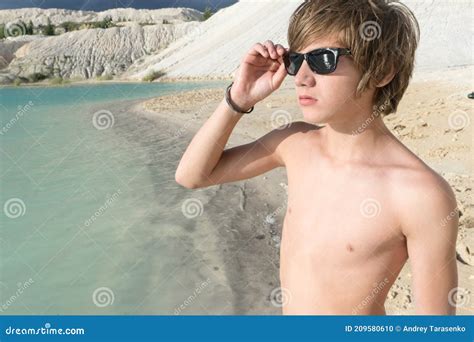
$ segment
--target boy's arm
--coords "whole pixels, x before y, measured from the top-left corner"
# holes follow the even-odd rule
[[[287,135],[287,130],[275,129],[256,140],[247,144],[234,147],[224,150],[226,144],[232,131],[240,118],[245,114],[236,114],[228,106],[224,99],[215,111],[196,134],[184,154],[176,171],[175,178],[178,183],[187,188],[197,188],[250,178],[284,165],[280,150],[280,144]]]
[[[183,156],[175,173],[175,178],[178,183],[188,188],[204,187],[216,184],[250,178],[284,164],[277,148],[282,140],[284,133],[276,129],[252,143],[232,148],[224,151],[225,146],[234,127],[243,115],[233,111],[224,99],[219,104],[216,110],[195,135]],[[256,43],[243,58],[230,91],[232,100],[241,110],[246,110],[265,98],[280,87],[287,73],[282,59],[286,49],[279,44],[275,45],[271,41],[267,41],[263,44]]]
[[[412,269],[414,298],[416,313],[427,315],[450,315],[455,314],[455,294],[458,280],[457,276],[456,253],[455,249],[458,229],[458,211],[455,196],[449,184],[439,176],[435,177],[429,176],[426,180],[415,186],[415,192],[409,191],[404,219],[402,227],[406,237],[410,264]]]

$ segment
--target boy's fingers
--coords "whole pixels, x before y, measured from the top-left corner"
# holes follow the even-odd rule
[[[267,50],[266,46],[263,45],[259,43],[257,44],[258,50],[261,54],[263,57],[267,58],[271,57],[270,56],[268,49]]]
[[[275,47],[272,41],[268,40],[263,44],[265,45],[270,53],[271,58],[274,59],[278,58],[277,52]]]
[[[256,43],[252,48],[249,53],[250,54],[256,56],[260,55],[266,58],[269,58],[269,53],[265,47],[261,44],[260,43]]]
[[[278,44],[276,46],[277,51],[279,56],[282,56],[286,51],[286,50],[282,45]]]
[[[282,63],[280,66],[273,77],[273,80],[274,90],[278,89],[281,85],[287,74],[287,72],[284,65]]]

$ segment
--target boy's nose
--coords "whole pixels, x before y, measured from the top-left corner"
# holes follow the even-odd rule
[[[314,86],[316,82],[314,73],[310,68],[306,60],[304,60],[298,72],[295,76],[295,85],[298,86]]]

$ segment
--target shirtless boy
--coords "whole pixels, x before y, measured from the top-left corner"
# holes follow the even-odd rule
[[[452,189],[446,181],[399,141],[384,124],[383,116],[394,114],[413,73],[415,51],[419,40],[418,23],[410,10],[402,4],[380,0],[312,0],[303,2],[292,15],[288,31],[288,49],[271,41],[255,44],[243,58],[230,90],[228,100],[224,99],[194,137],[184,154],[176,171],[175,180],[184,187],[192,189],[251,178],[278,167],[286,167],[288,182],[288,202],[282,231],[280,273],[281,286],[291,299],[283,305],[283,314],[339,314],[383,315],[387,293],[408,259],[411,267],[415,314],[455,314],[455,305],[449,297],[458,284],[455,250],[458,225],[457,203]],[[249,144],[224,149],[232,130],[244,115],[250,121],[252,114],[243,114],[280,87],[286,76],[294,77],[296,94],[305,119],[273,130]]]

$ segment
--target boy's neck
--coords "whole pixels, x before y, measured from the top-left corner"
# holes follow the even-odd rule
[[[326,123],[321,130],[323,142],[324,150],[328,157],[335,161],[342,162],[364,162],[373,161],[377,156],[384,145],[380,143],[387,140],[385,138],[393,136],[385,124],[380,116],[369,115],[355,115],[349,120]]]

